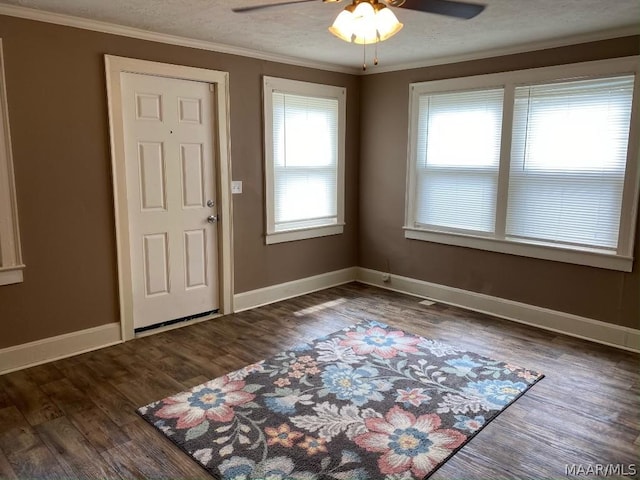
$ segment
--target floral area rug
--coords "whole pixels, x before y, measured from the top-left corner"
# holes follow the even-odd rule
[[[541,374],[510,364],[502,363],[431,340],[410,334],[378,322],[365,322],[350,327],[140,408],[137,412],[217,478],[227,480],[409,480],[426,478],[466,443],[482,428],[541,378]]]

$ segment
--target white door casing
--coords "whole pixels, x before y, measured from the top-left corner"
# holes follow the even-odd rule
[[[134,327],[139,328],[218,309],[217,232],[217,224],[206,221],[208,216],[216,217],[217,213],[213,158],[213,95],[209,84],[141,74],[122,73],[125,156],[132,272]]]
[[[118,257],[121,319],[123,340],[134,338],[134,329],[219,308],[219,314],[231,313],[232,309],[231,207],[228,126],[228,73],[117,57],[106,55],[105,60],[108,86]],[[221,220],[213,224],[206,221],[208,216],[217,214]],[[206,206],[208,199],[216,203],[213,207]]]

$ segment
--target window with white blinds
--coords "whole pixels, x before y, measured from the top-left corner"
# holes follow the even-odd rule
[[[515,100],[506,233],[510,236],[539,241],[549,241],[616,251],[618,244],[622,199],[625,177],[634,76],[620,77],[521,87],[515,88]]]
[[[453,93],[446,93],[422,96],[419,101],[416,182],[416,224],[491,233],[494,227],[500,148],[503,89]]]
[[[341,233],[344,225],[343,212],[344,130],[344,89],[336,87],[265,77],[265,130],[267,210],[267,244]]]
[[[638,57],[416,84],[411,85],[410,142],[405,237],[410,238],[613,269],[631,271],[638,198],[638,129],[631,113],[637,109]]]

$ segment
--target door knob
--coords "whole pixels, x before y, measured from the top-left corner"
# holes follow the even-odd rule
[[[218,216],[216,215],[211,215],[207,217],[207,222],[212,223],[216,223],[218,220]]]

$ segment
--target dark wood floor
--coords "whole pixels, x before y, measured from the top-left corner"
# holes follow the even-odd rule
[[[362,319],[376,319],[420,335],[452,343],[461,348],[544,372],[546,377],[496,419],[430,478],[437,479],[567,478],[565,465],[623,464],[627,474],[632,464],[640,471],[639,450],[640,373],[638,355],[443,305],[422,306],[416,298],[357,284],[349,284],[249,311],[192,325],[0,377],[0,478],[127,478],[211,478],[205,471],[134,413],[135,408],[269,356],[298,343],[341,329]]]

